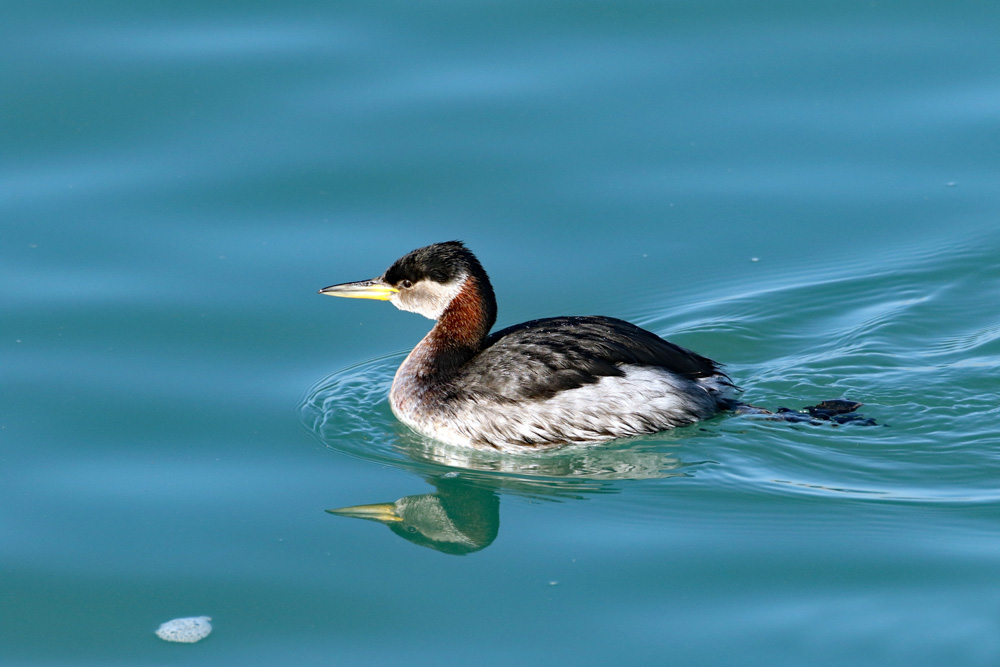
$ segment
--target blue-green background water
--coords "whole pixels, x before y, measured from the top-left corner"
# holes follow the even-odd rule
[[[1000,663],[1000,45],[1000,6],[993,2],[402,2],[88,3],[12,0],[0,10],[0,658],[3,664],[544,664],[993,665]],[[314,291],[332,283],[371,277],[413,247],[454,238],[466,240],[492,274],[500,302],[499,325],[562,313],[625,317],[726,364],[754,404],[796,407],[841,395],[861,400],[880,427],[798,426],[730,416],[640,441],[534,458],[465,456],[406,433],[392,418],[383,394],[395,366],[431,323],[383,304],[322,299]],[[442,534],[469,554],[452,555],[376,525],[323,511],[420,495],[451,511]],[[194,647],[163,643],[152,632],[168,618],[213,616],[215,633]]]

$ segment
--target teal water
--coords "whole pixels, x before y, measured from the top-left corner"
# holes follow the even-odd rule
[[[0,664],[517,664],[992,665],[1000,663],[1000,312],[1000,8],[993,2],[709,2],[200,3],[6,2],[0,17]],[[394,368],[430,323],[384,304],[327,299],[314,293],[327,284],[371,277],[413,247],[456,237],[466,241],[491,273],[500,302],[500,326],[559,313],[621,316],[724,363],[755,405],[798,407],[841,395],[862,401],[877,427],[791,425],[730,416],[641,440],[530,457],[471,455],[413,436],[394,421],[384,396]],[[162,621],[210,615],[216,630],[199,645],[166,644],[152,634]],[[414,518],[390,529],[324,510],[400,500]]]

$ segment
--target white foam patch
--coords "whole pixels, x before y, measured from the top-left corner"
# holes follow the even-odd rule
[[[156,633],[159,638],[166,641],[184,643],[195,643],[208,636],[212,632],[211,618],[206,616],[173,619],[160,625]]]

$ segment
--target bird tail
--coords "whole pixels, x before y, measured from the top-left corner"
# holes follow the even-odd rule
[[[735,400],[727,407],[736,414],[749,415],[761,415],[764,419],[800,423],[820,424],[824,422],[831,422],[835,424],[877,425],[875,419],[866,417],[856,411],[864,405],[862,403],[846,399],[834,399],[823,401],[815,405],[805,407],[800,410],[794,410],[782,407],[773,412],[763,408]]]

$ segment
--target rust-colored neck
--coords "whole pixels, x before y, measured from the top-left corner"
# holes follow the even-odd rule
[[[486,337],[495,317],[489,314],[478,281],[475,277],[469,276],[465,280],[461,290],[445,309],[431,333],[436,333],[437,342],[448,347],[472,349],[478,350],[482,339]]]
[[[404,363],[407,372],[420,377],[449,375],[478,353],[495,320],[496,314],[492,291],[485,293],[477,277],[468,276],[459,292],[447,306],[434,327],[414,349]]]

